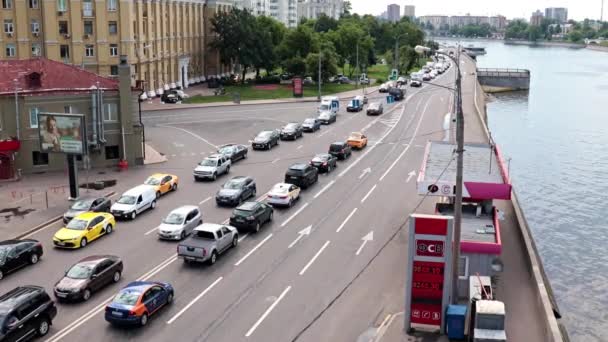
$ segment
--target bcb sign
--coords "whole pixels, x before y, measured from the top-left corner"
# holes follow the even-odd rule
[[[428,240],[416,240],[416,255],[419,256],[443,257],[444,253],[444,244],[442,241]]]

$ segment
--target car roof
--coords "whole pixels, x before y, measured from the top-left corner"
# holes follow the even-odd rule
[[[166,176],[171,176],[170,174],[162,173],[155,173],[148,177],[150,178],[154,178],[158,179],[162,178]]]
[[[96,217],[100,215],[102,215],[105,213],[95,212],[85,212],[80,214],[73,218],[76,219],[88,221],[91,220]]]
[[[140,195],[142,192],[149,191],[155,191],[155,189],[153,186],[149,185],[142,184],[130,189],[123,193],[123,195],[132,196]]]
[[[224,225],[212,223],[203,223],[195,228],[196,231],[217,232],[216,231],[223,227]]]
[[[289,169],[296,170],[303,170],[307,168],[308,166],[308,164],[304,163],[295,163],[290,166]]]
[[[333,142],[335,143],[331,143],[331,145],[339,145],[341,146],[346,145],[346,142]]]
[[[227,144],[219,145],[218,148],[218,150],[222,148],[229,147],[233,147],[242,146],[241,144],[233,143],[229,143]]]
[[[26,285],[22,286],[19,286],[0,296],[0,312],[6,312],[12,310],[17,305],[45,291],[43,287],[32,285]]]
[[[252,177],[246,176],[236,176],[232,178],[228,181],[237,181],[241,182],[249,179]]]
[[[78,261],[76,264],[89,264],[93,266],[98,264],[102,261],[109,259],[116,260],[121,259],[117,256],[109,255],[92,255],[84,258]]]
[[[195,209],[198,209],[198,207],[193,205],[183,205],[171,211],[170,213],[187,214],[191,211]]]
[[[12,239],[8,240],[0,241],[0,246],[12,245],[16,245],[25,242],[39,242],[36,240],[29,239],[19,240],[15,239]]]
[[[250,201],[246,202],[237,207],[236,209],[241,210],[250,211],[256,208],[260,205],[260,203],[255,201]]]
[[[134,291],[143,293],[144,292],[149,288],[156,285],[161,285],[155,282],[143,281],[135,281],[128,284],[123,288],[119,291],[121,292],[126,290],[127,291]]]

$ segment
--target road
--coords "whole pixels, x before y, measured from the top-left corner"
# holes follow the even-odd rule
[[[81,250],[59,250],[52,247],[51,238],[60,225],[51,226],[30,237],[43,241],[45,254],[39,264],[6,277],[0,285],[0,291],[4,292],[25,282],[44,286],[50,293],[54,284],[71,264],[88,255],[111,254],[120,256],[126,266],[121,282],[97,293],[86,303],[62,304],[47,341],[92,341],[128,340],[165,341],[177,338],[181,341],[292,341],[301,335],[301,340],[319,341],[307,329],[331,303],[371,261],[421,201],[415,190],[415,178],[410,175],[420,168],[426,140],[448,138],[443,121],[453,101],[449,90],[426,85],[421,88],[409,88],[406,100],[385,107],[385,113],[377,117],[366,116],[365,112],[347,113],[343,103],[337,122],[294,142],[284,142],[270,151],[250,151],[249,158],[234,164],[230,173],[213,182],[194,182],[191,170],[203,157],[215,151],[215,146],[227,143],[248,143],[260,130],[279,127],[289,121],[299,121],[315,115],[316,103],[304,103],[180,110],[144,113],[147,141],[169,158],[167,163],[145,167],[151,173],[157,171],[173,173],[181,178],[179,191],[162,196],[156,209],[141,215],[133,222],[119,222],[113,234],[98,240]],[[331,142],[345,139],[351,131],[364,131],[371,141],[366,149],[357,151],[330,174],[321,176],[318,183],[303,192],[301,199],[293,208],[275,210],[274,220],[257,234],[242,234],[239,246],[221,256],[214,266],[184,264],[175,254],[176,242],[158,241],[154,229],[169,211],[180,205],[192,204],[201,206],[204,222],[225,222],[233,209],[216,207],[213,196],[223,182],[233,176],[246,175],[255,178],[260,198],[276,183],[283,180],[285,170],[294,162],[310,160],[314,154],[326,151]],[[136,279],[166,281],[174,286],[176,293],[174,302],[154,316],[144,329],[121,329],[110,326],[103,318],[103,307],[121,287]],[[367,327],[342,325],[342,337],[359,335]],[[454,67],[434,81],[446,85],[454,83]],[[369,100],[383,100],[383,95],[374,93]],[[309,226],[311,234],[299,234]]]

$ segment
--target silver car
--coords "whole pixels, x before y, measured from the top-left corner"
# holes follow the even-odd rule
[[[202,224],[202,215],[198,207],[190,205],[186,205],[173,210],[169,214],[162,222],[158,229],[158,235],[159,239],[178,240],[182,240],[191,233],[198,225]]]
[[[178,248],[178,256],[183,258],[185,263],[192,261],[201,262],[208,262],[210,265],[215,263],[219,254],[221,254],[230,248],[238,246],[238,233],[237,229],[231,226],[218,224],[205,223],[197,227],[189,238],[179,243]]]

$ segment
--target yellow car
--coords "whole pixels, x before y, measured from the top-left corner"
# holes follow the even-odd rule
[[[156,191],[156,197],[158,198],[162,195],[167,193],[170,191],[176,191],[178,187],[179,180],[177,176],[170,174],[156,173],[147,178],[144,184],[153,186]]]
[[[111,234],[115,226],[115,221],[114,216],[108,213],[90,212],[85,212],[72,219],[67,225],[56,232],[53,238],[53,242],[56,247],[65,248],[80,248],[84,247],[90,242],[104,235]]]
[[[347,144],[353,148],[360,149],[362,149],[367,146],[368,140],[366,136],[363,133],[359,132],[352,132],[347,141]]]

